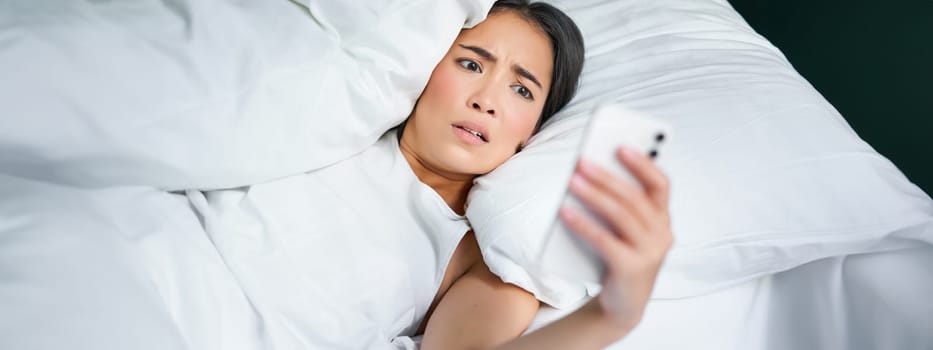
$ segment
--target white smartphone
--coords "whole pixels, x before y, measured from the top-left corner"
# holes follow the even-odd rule
[[[639,183],[616,158],[616,150],[623,145],[635,148],[653,160],[661,156],[663,147],[670,142],[672,134],[670,125],[645,115],[612,104],[597,107],[594,111],[581,144],[579,156],[597,164],[620,177],[641,187]],[[566,227],[558,215],[550,228],[544,245],[538,257],[538,264],[543,270],[567,278],[600,285],[605,272],[603,260],[589,245]],[[562,205],[576,206],[596,219],[601,218],[581,204],[566,188]]]

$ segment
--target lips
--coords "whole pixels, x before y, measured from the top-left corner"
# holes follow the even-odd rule
[[[489,135],[487,130],[483,126],[476,123],[470,122],[459,122],[451,125],[455,128],[464,131],[477,139],[483,143],[489,143]]]

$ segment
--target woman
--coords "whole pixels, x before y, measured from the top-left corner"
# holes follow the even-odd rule
[[[440,287],[418,333],[424,332],[422,349],[490,348],[515,349],[599,349],[623,337],[639,322],[662,261],[672,242],[668,211],[668,180],[647,158],[621,148],[617,157],[645,187],[644,191],[581,159],[570,185],[571,191],[604,220],[605,226],[589,215],[564,207],[559,216],[577,234],[596,248],[608,267],[602,293],[576,312],[535,332],[519,338],[535,316],[540,304],[531,293],[501,281],[484,264],[472,231],[463,236],[450,261]],[[464,29],[434,71],[407,123],[402,126],[399,148],[419,180],[434,189],[456,213],[463,215],[465,202],[474,178],[489,172],[520,150],[541,124],[569,101],[575,90],[583,59],[582,37],[570,18],[549,5],[518,0],[496,1],[487,19],[472,29]]]

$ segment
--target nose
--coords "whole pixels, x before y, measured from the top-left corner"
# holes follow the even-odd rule
[[[495,108],[496,102],[490,87],[486,86],[483,86],[475,92],[469,101],[470,107],[476,111],[487,114],[490,116],[495,116],[496,114]]]
[[[487,109],[484,108],[484,106],[480,105],[479,102],[473,102],[472,104],[472,108],[477,111],[482,112],[480,113],[484,112],[492,116],[495,116],[495,110],[491,108]],[[488,105],[490,104],[485,104]]]

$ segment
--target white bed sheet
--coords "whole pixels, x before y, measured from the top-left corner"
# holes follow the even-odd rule
[[[247,198],[239,202],[256,214],[239,216],[240,226],[234,237],[218,240],[224,229],[219,220],[206,220],[192,209],[189,197],[144,187],[117,187],[102,189],[82,189],[0,174],[0,350],[24,349],[119,350],[129,349],[180,350],[331,349],[409,349],[407,337],[394,337],[391,327],[371,313],[389,305],[355,305],[362,293],[385,293],[380,288],[389,284],[371,279],[406,279],[405,275],[392,269],[399,264],[376,254],[360,263],[379,266],[371,271],[372,276],[354,281],[373,286],[354,295],[327,295],[319,292],[335,283],[314,283],[349,277],[353,266],[340,265],[331,254],[305,254],[296,264],[289,264],[276,249],[276,229],[288,230],[288,222],[277,221],[277,226],[263,230],[249,225],[268,213]],[[340,247],[355,243],[352,237],[335,236],[326,246]],[[300,275],[303,269],[325,266],[312,280]],[[289,209],[314,213],[313,209],[294,201]],[[320,232],[340,232],[323,226]],[[266,273],[261,280],[256,277],[254,271]],[[406,306],[407,300],[389,300]],[[263,189],[267,198],[275,191]]]
[[[749,281],[706,295],[688,298],[651,301],[639,326],[625,338],[606,349],[613,350],[642,349],[778,350],[785,349],[933,349],[933,279],[933,246],[905,250],[828,258],[812,262],[787,271]],[[528,330],[533,331],[571,311],[544,307]]]

